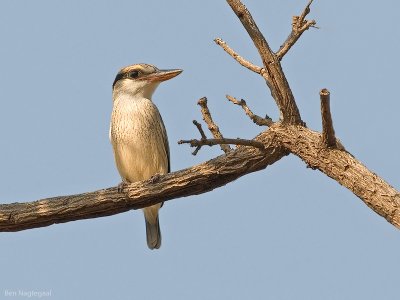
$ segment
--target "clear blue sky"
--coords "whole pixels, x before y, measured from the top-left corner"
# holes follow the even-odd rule
[[[68,223],[14,233],[0,233],[0,299],[8,299],[6,291],[51,291],[51,299],[385,299],[395,299],[399,296],[400,232],[373,212],[349,191],[319,172],[308,169],[300,159],[290,155],[264,171],[249,175],[210,193],[166,202],[160,216],[164,244],[159,251],[147,250],[143,214],[138,210],[109,217]],[[85,192],[117,185],[120,179],[114,165],[108,130],[111,107],[111,84],[119,67],[144,61],[162,68],[181,68],[185,71],[178,77],[160,86],[153,98],[163,116],[170,139],[172,170],[178,170],[207,160],[221,154],[218,148],[203,148],[195,158],[187,145],[177,146],[176,140],[199,136],[191,120],[201,118],[196,101],[206,95],[214,117],[226,137],[253,138],[260,130],[245,117],[242,111],[225,100],[225,94],[245,98],[256,113],[277,117],[277,109],[263,80],[240,66],[212,42],[215,37],[221,37],[247,59],[259,64],[256,50],[236,17],[224,1],[23,1],[2,1],[0,12],[0,102],[1,147],[0,152],[0,202],[6,203],[37,200],[47,197]],[[284,59],[283,66],[304,119],[311,129],[321,130],[318,91],[325,87],[331,90],[331,106],[337,135],[350,152],[394,186],[400,188],[399,128],[398,117],[400,106],[397,92],[400,48],[398,13],[400,6],[399,1],[315,1],[311,15],[321,28],[308,31]],[[273,49],[277,49],[290,31],[291,16],[300,12],[307,1],[249,1],[245,1]]]

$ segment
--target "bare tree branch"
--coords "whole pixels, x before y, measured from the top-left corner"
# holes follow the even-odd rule
[[[198,101],[198,104],[201,108],[201,112],[203,116],[203,119],[208,126],[208,128],[212,134],[215,139],[223,139],[223,135],[220,132],[219,128],[212,119],[211,114],[208,108],[207,103],[207,99],[208,98],[204,97]],[[226,153],[227,153],[232,150],[231,149],[229,145],[225,144],[220,144],[221,149]]]
[[[330,92],[326,89],[322,89],[320,92],[321,111],[322,123],[323,132],[322,136],[322,140],[326,147],[336,147],[336,142],[335,133],[331,116],[330,107]]]
[[[112,215],[135,209],[141,208],[172,199],[204,193],[225,185],[246,174],[261,170],[287,155],[287,151],[282,147],[274,145],[274,140],[272,135],[268,133],[262,133],[255,140],[267,145],[264,152],[252,147],[240,147],[233,151],[196,166],[190,168],[160,176],[156,180],[151,179],[126,185],[124,189],[125,193],[119,193],[117,187],[110,188],[88,193],[66,196],[61,196],[25,203],[0,204],[0,232],[9,231],[16,231],[47,226],[54,224]]]
[[[181,141],[191,143],[197,147],[213,143],[220,144],[226,154],[199,165],[183,170],[125,186],[124,190],[126,194],[118,193],[117,187],[77,195],[56,197],[25,203],[0,204],[0,231],[15,231],[46,226],[53,224],[111,215],[156,204],[168,200],[207,192],[224,185],[246,174],[263,169],[291,153],[302,159],[310,168],[319,170],[350,190],[372,209],[396,227],[400,229],[400,193],[381,178],[369,170],[342,147],[335,137],[329,107],[329,92],[325,90],[321,91],[321,104],[324,132],[326,144],[321,143],[322,135],[305,127],[279,61],[306,29],[313,25],[304,19],[309,12],[311,0],[301,15],[295,21],[298,30],[286,44],[287,51],[282,49],[277,54],[273,53],[264,37],[259,30],[251,15],[240,0],[226,0],[240,20],[252,39],[262,59],[264,67],[259,71],[267,83],[281,113],[281,122],[271,123],[269,128],[250,141],[243,141],[252,147],[238,147],[233,151],[226,143],[238,144],[238,140],[224,139],[218,128],[212,119],[205,98],[200,99],[198,103],[201,107],[203,118],[215,138],[208,140],[199,122],[193,121],[201,134],[201,140]],[[253,121],[264,122],[255,116],[247,106],[244,100],[239,101],[231,96],[232,102],[242,107]],[[225,44],[221,46],[243,65],[254,69],[253,65],[237,55],[233,55],[234,51]],[[337,147],[325,147],[333,144]]]
[[[198,122],[195,120],[193,120],[193,123],[197,128],[200,133],[201,137],[201,140],[206,140],[207,138],[202,128],[202,125]],[[192,155],[197,155],[198,152],[201,148],[201,146],[197,146],[195,150],[192,153]],[[177,142],[179,143],[177,144],[181,144],[184,142],[181,140]]]
[[[225,52],[226,52],[238,62],[243,66],[252,71],[258,74],[261,74],[263,70],[262,68],[248,61],[239,55],[232,49],[221,39],[219,38],[214,39],[215,43],[222,47]]]
[[[236,145],[249,146],[257,148],[261,150],[264,150],[265,148],[263,143],[256,141],[237,138],[238,139],[227,138],[224,138],[220,139],[202,139],[198,140],[196,139],[186,140],[182,140],[178,141],[178,144],[190,144],[191,147],[196,147],[196,150],[191,154],[196,155],[202,146],[227,145],[228,144]]]
[[[196,166],[183,170],[158,177],[156,181],[151,179],[127,185],[124,189],[126,194],[118,193],[117,187],[77,195],[49,198],[33,202],[5,204],[0,204],[0,231],[15,231],[46,226],[53,224],[111,215],[156,204],[163,201],[207,192],[233,181],[246,174],[263,169],[279,160],[290,152],[298,156],[314,169],[319,170],[348,188],[371,208],[393,225],[400,229],[400,193],[375,174],[370,171],[358,161],[348,152],[336,149],[321,147],[321,134],[300,126],[292,126],[276,124],[258,136],[254,139],[265,144],[265,153],[253,147],[240,147],[233,151]]]
[[[321,147],[321,134],[300,126],[272,126],[269,131],[273,131],[276,135],[275,139],[290,152],[301,158],[305,163],[313,169],[317,169],[333,179],[350,190],[379,215],[383,217],[390,223],[400,229],[400,193],[377,175],[368,169],[352,155],[346,151],[340,149]]]
[[[238,100],[236,98],[226,94],[226,98],[233,103],[242,107],[246,114],[254,123],[260,126],[271,126],[274,124],[272,120],[272,119],[267,116],[264,118],[254,114],[247,105],[246,101],[244,99]]]
[[[280,118],[283,124],[298,124],[305,125],[301,119],[300,113],[287,80],[283,72],[278,58],[269,46],[263,35],[260,31],[250,13],[244,5],[238,0],[227,0],[227,2],[238,17],[251,38],[258,51],[264,66],[264,71],[261,75],[263,76],[280,111]]]
[[[280,61],[283,57],[297,41],[300,37],[304,31],[308,30],[311,27],[315,27],[317,21],[313,20],[308,21],[304,18],[309,14],[310,10],[310,7],[313,1],[314,0],[310,0],[300,16],[294,16],[292,19],[292,30],[290,34],[284,43],[277,52],[276,55]]]
[[[202,125],[198,122],[195,120],[193,120],[193,124],[197,127],[201,135],[202,140],[203,139],[207,139],[207,138],[202,128]]]
[[[197,147],[192,153],[192,155],[197,155],[198,151],[200,150],[202,146],[227,145],[231,145],[229,144],[236,145],[249,146],[253,147],[258,148],[263,151],[265,150],[263,143],[254,140],[238,139],[240,138],[234,139],[229,138],[207,139],[205,134],[200,123],[193,119],[193,123],[197,128],[200,133],[201,137],[200,141],[196,139],[186,140],[182,140],[178,141],[178,144],[190,144],[191,147]]]

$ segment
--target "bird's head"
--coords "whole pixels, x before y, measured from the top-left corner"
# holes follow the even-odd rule
[[[153,93],[159,84],[160,82],[168,80],[180,74],[182,71],[181,69],[177,69],[161,70],[152,65],[146,64],[135,64],[122,68],[118,73],[113,83],[113,92],[114,96],[115,96],[121,93],[125,94],[129,94],[133,96],[137,96],[144,97],[150,99]]]

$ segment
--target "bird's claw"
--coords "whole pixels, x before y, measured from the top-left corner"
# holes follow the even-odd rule
[[[160,180],[161,174],[157,173],[155,174],[151,177],[150,177],[149,181],[151,181],[149,182],[153,184],[158,182]]]
[[[127,184],[127,183],[123,181],[119,184],[118,185],[118,193],[123,193],[123,191]]]

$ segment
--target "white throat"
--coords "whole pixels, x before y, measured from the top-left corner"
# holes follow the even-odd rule
[[[114,100],[120,97],[143,98],[151,100],[153,94],[160,82],[149,82],[144,80],[140,80],[134,81],[136,80],[125,79],[120,81],[115,84],[113,91],[113,98]]]

